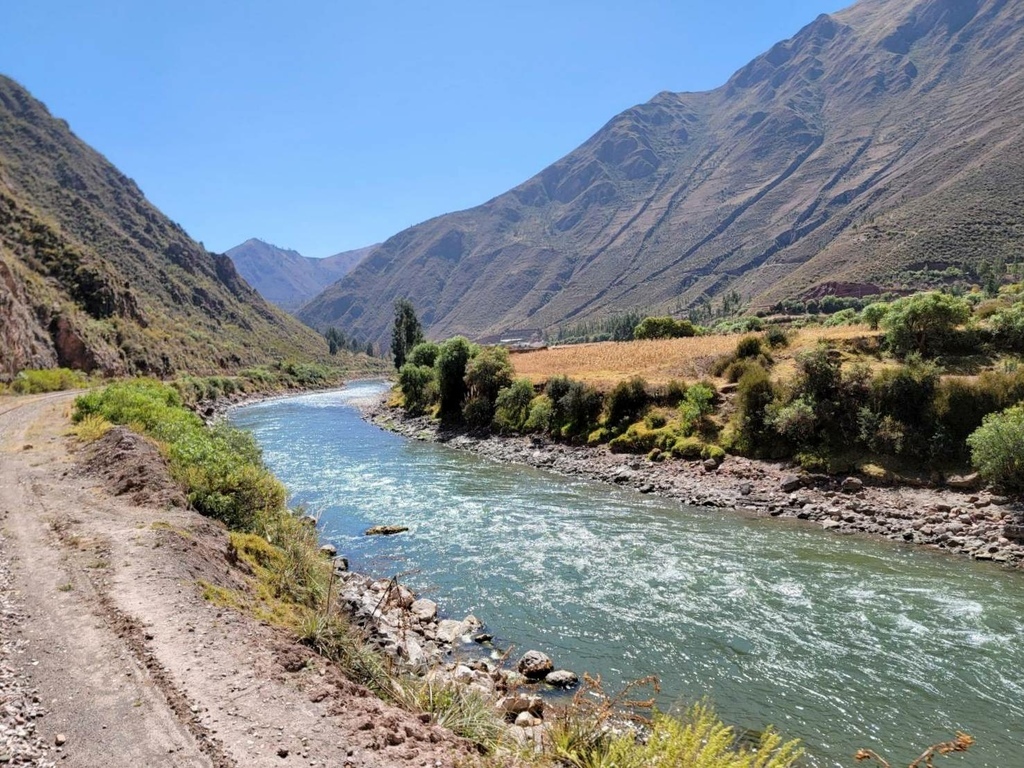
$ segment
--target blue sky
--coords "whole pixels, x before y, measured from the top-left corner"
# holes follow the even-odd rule
[[[0,72],[21,82],[79,135],[132,177],[154,203],[212,250],[222,251],[252,236],[317,257],[382,240],[429,217],[479,204],[523,181],[583,142],[617,113],[664,90],[689,91],[715,88],[747,61],[823,13],[849,5],[843,0],[722,0],[718,2],[527,0],[505,3],[458,0],[371,2],[280,0],[4,0],[0,6]]]

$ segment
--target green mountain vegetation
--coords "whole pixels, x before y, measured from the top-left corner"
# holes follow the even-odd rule
[[[166,376],[175,372],[211,373],[284,360],[329,360],[326,340],[262,299],[240,276],[228,256],[212,254],[156,209],[135,185],[14,81],[0,76],[0,381],[9,380],[21,369],[65,367],[108,374],[147,374]]]
[[[255,238],[251,239],[226,251],[241,276],[268,301],[292,313],[349,272],[375,249],[376,245],[338,253],[321,259],[304,256],[293,250],[280,248]]]
[[[394,299],[412,297],[429,336],[440,338],[459,333],[475,337],[524,326],[550,331],[632,313],[678,316],[736,293],[748,309],[766,309],[783,300],[869,294],[982,281],[981,266],[996,259],[1012,260],[1024,242],[1024,83],[1016,74],[1024,67],[1024,6],[1002,0],[864,0],[839,13],[824,15],[742,68],[720,88],[704,93],[663,93],[618,115],[579,148],[519,186],[475,208],[438,217],[394,235],[347,276],[304,307],[298,316],[320,329],[333,325],[385,344]]]

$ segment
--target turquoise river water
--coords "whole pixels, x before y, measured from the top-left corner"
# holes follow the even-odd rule
[[[340,391],[275,400],[233,410],[231,423],[254,431],[268,463],[290,490],[292,500],[321,515],[323,538],[336,544],[356,569],[379,576],[397,575],[455,619],[474,612],[501,642],[548,652],[560,667],[600,674],[609,688],[652,673],[660,677],[665,708],[710,696],[725,721],[757,731],[769,723],[806,743],[811,767],[852,766],[858,747],[874,748],[904,766],[928,744],[965,730],[978,740],[975,749],[939,762],[973,768],[1024,768],[1024,574],[889,542],[837,536],[805,524],[749,518],[730,511],[692,508],[604,485],[523,467],[502,465],[468,453],[387,433],[363,421],[354,405],[383,391],[380,383],[356,383]],[[394,537],[363,537],[366,527],[384,523],[410,525],[410,532]]]

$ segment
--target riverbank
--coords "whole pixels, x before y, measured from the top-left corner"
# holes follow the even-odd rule
[[[568,476],[583,477],[675,500],[690,506],[735,509],[740,513],[806,522],[837,533],[877,536],[905,544],[924,546],[962,556],[1018,568],[1024,567],[1024,542],[1006,537],[1007,527],[1024,521],[1024,505],[988,490],[874,486],[868,478],[810,474],[779,464],[728,455],[722,463],[678,460],[654,462],[642,457],[611,453],[606,447],[571,446],[535,436],[476,436],[444,429],[427,417],[410,418],[400,409],[387,406],[383,399],[362,409],[364,418],[382,428],[412,439],[438,442],[498,461],[545,469]]]
[[[139,479],[133,468],[139,452],[122,443],[105,464],[118,471],[108,476],[89,467],[89,451],[67,436],[69,408],[77,392],[13,399],[0,410],[0,510],[5,542],[0,563],[17,602],[4,617],[5,647],[15,650],[0,679],[3,695],[28,696],[28,704],[13,715],[12,734],[0,727],[11,764],[41,764],[53,759],[65,766],[314,766],[472,765],[474,746],[419,715],[385,703],[289,633],[254,615],[208,599],[213,587],[236,595],[252,589],[252,575],[235,554],[225,527],[186,508],[145,502],[136,496],[137,483],[117,487],[118,478]],[[147,468],[167,467],[151,443],[138,437]]]

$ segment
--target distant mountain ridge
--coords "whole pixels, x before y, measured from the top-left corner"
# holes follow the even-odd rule
[[[229,257],[209,253],[149,202],[135,184],[83,141],[16,82],[0,75],[0,380],[9,380],[19,369],[65,366],[111,374],[170,375],[177,372],[213,373],[282,359],[307,360],[327,357],[326,340],[277,308],[270,306],[240,277]]]
[[[304,256],[294,250],[280,248],[255,238],[251,238],[243,243],[230,249],[226,253],[232,260],[242,277],[268,301],[290,312],[295,311],[330,285],[340,279],[376,248],[378,244],[343,252],[321,259]]]
[[[912,284],[920,271],[975,267],[983,259],[1017,255],[1024,247],[1024,3],[999,0],[865,0],[841,12],[823,16],[743,67],[724,86],[705,93],[664,93],[615,117],[582,146],[523,184],[477,207],[432,219],[392,236],[352,272],[301,309],[299,317],[317,328],[335,324],[364,338],[386,339],[393,299],[409,296],[433,337],[459,333],[480,336],[520,326],[549,328],[632,310],[678,312],[736,290],[753,309],[811,292],[826,283]]]

